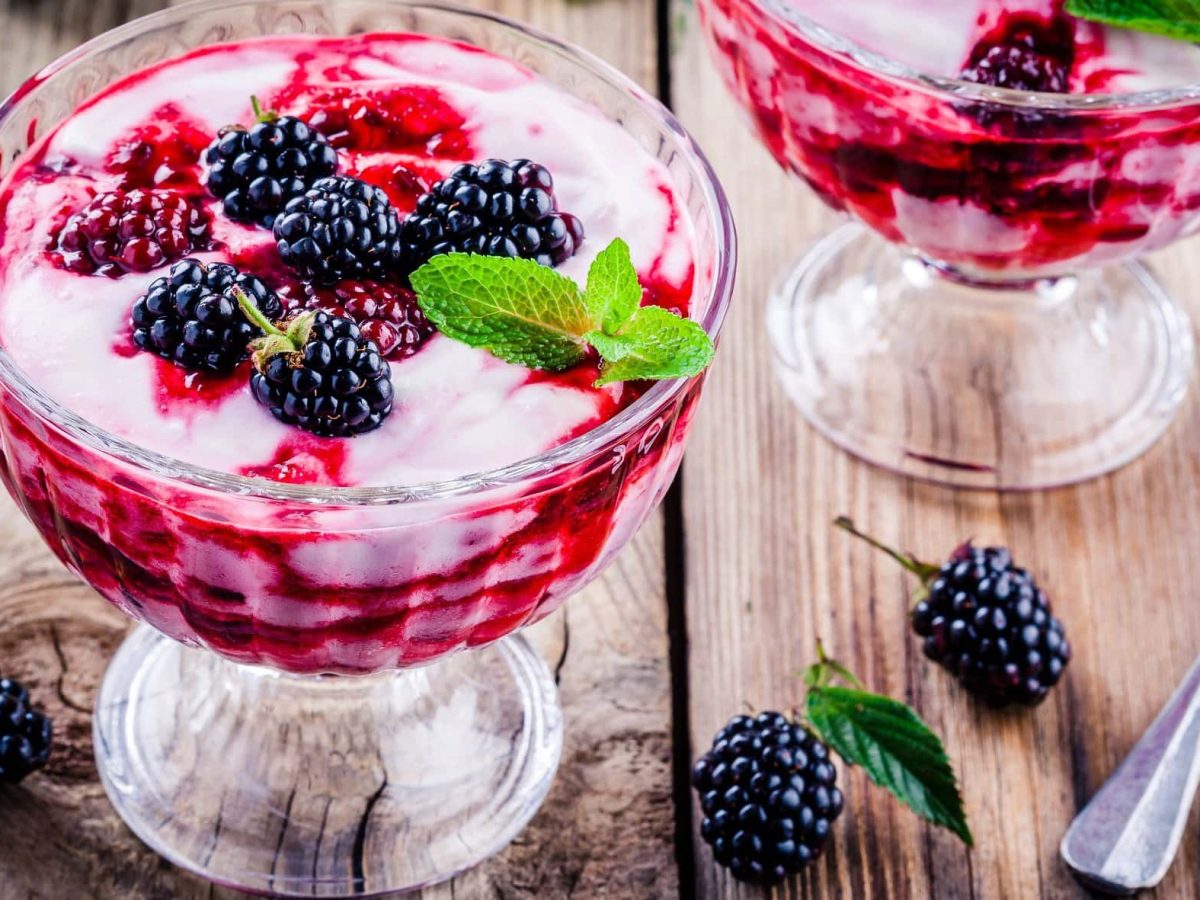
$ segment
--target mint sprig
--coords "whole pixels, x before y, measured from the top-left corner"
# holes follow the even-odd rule
[[[1068,0],[1064,8],[1071,15],[1108,25],[1142,31],[1188,41],[1200,41],[1200,0]]]
[[[973,838],[967,822],[955,776],[941,741],[912,709],[899,701],[861,689],[861,683],[845,666],[826,657],[823,648],[818,646],[820,661],[803,674],[807,685],[806,714],[810,727],[850,765],[861,765],[872,782],[888,791],[923,818],[956,834],[967,846],[973,846]],[[831,683],[837,677],[854,685],[846,688]]]
[[[443,334],[474,347],[484,348],[505,361],[536,369],[562,371],[583,361],[590,345],[600,355],[602,366],[598,386],[618,381],[667,379],[697,375],[709,365],[715,352],[711,339],[699,324],[658,306],[641,307],[642,289],[626,243],[617,238],[599,254],[590,267],[584,291],[573,280],[531,260],[453,253],[435,257],[410,275],[422,311]]]

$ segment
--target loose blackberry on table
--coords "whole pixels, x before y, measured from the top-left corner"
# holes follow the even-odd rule
[[[712,746],[693,766],[692,783],[699,794],[702,813],[701,835],[712,847],[715,860],[740,880],[772,885],[805,868],[821,854],[829,839],[831,825],[843,811],[844,799],[836,784],[837,772],[825,744],[795,721],[778,712],[763,712],[756,716],[736,715],[715,735]]]
[[[835,524],[886,552],[921,579],[923,588],[911,615],[912,630],[923,639],[924,655],[951,672],[968,691],[995,706],[1019,705],[1037,706],[1060,680],[1070,660],[1071,650],[1062,622],[1053,616],[1050,602],[1028,571],[1015,565],[1010,552],[1004,548],[977,548],[968,542],[958,547],[941,567],[923,563],[887,547],[858,531],[850,520],[840,517]]]
[[[56,265],[73,272],[117,277],[128,272],[148,272],[211,244],[211,221],[207,212],[180,193],[168,190],[146,190],[136,189],[105,192],[97,195],[75,214],[70,216],[55,236],[49,252]]]
[[[335,176],[318,180],[302,195],[291,200],[274,223],[274,234],[282,260],[303,277],[320,284],[331,284],[343,280],[382,280],[401,267],[400,223],[387,195],[382,189],[355,178]]]
[[[571,257],[584,239],[584,227],[577,217],[558,210],[550,172],[544,167],[523,158],[509,162],[490,158],[479,164],[462,164],[418,200],[415,211],[405,220],[402,232],[406,262],[412,270],[439,254],[457,252],[532,259],[548,266],[557,266]]]
[[[224,129],[203,154],[207,165],[206,186],[213,195],[222,201],[224,214],[235,221],[260,224],[268,228],[290,200],[302,194],[318,179],[335,174],[339,165],[336,152],[323,135],[298,118],[262,110],[257,99],[251,98],[256,122],[250,129],[232,125]]]
[[[53,727],[50,719],[32,708],[29,692],[16,681],[0,677],[0,783],[18,783],[35,770],[43,767],[49,758],[52,743]]]
[[[268,319],[278,319],[282,314],[282,307],[278,298],[256,277],[225,263],[206,264],[196,259],[186,259],[175,264],[167,276],[156,279],[132,307],[133,342],[139,349],[153,353],[187,369],[223,373],[231,372],[246,355],[249,343],[262,332],[247,320],[231,290],[235,288],[245,292]]]
[[[349,437],[377,429],[394,408],[391,370],[374,342],[364,337],[359,326],[350,319],[322,311],[301,313],[277,327],[261,315],[248,295],[234,291],[245,315],[257,323],[266,335],[254,343],[254,369],[250,382],[254,397],[280,421],[324,437]]]

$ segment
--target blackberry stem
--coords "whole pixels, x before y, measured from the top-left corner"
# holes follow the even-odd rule
[[[834,520],[835,526],[866,542],[873,547],[887,554],[920,579],[923,585],[929,583],[940,571],[938,566],[922,562],[909,555],[905,555],[857,529],[853,521],[848,517],[843,515]]]
[[[250,99],[252,108],[257,123],[266,123],[275,121],[279,118],[278,114],[270,109],[264,111],[257,96],[252,95]]]
[[[267,335],[287,339],[288,335],[277,327],[257,306],[245,292],[239,287],[235,286],[232,291],[243,313],[251,323],[259,328]]]

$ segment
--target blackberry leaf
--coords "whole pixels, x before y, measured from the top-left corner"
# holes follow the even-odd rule
[[[841,687],[820,686],[809,689],[806,703],[808,720],[820,736],[848,763],[860,765],[874,783],[887,790],[925,819],[953,832],[968,846],[973,846],[973,838],[966,819],[954,774],[940,739],[926,726],[911,708],[887,697]]]

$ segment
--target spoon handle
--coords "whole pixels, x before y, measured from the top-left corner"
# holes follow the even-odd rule
[[[1178,849],[1200,775],[1200,659],[1196,661],[1161,713],[1124,761],[1073,822],[1062,841],[1060,855],[1077,876],[1093,888],[1109,893],[1127,894],[1156,885],[1163,878]]]

